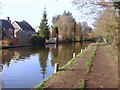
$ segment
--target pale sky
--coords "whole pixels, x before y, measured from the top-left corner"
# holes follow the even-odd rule
[[[61,15],[64,11],[68,11],[72,13],[73,17],[77,20],[75,21],[78,21],[80,22],[84,20],[80,18],[81,14],[77,9],[76,11],[76,6],[73,6],[72,3],[73,0],[1,0],[2,5],[0,19],[6,19],[7,15],[8,16],[10,17],[12,21],[20,21],[25,20],[34,28],[40,24],[43,13],[44,8],[46,5],[46,11],[48,15],[48,17],[47,15],[49,25],[53,24],[52,23],[51,21],[53,16],[60,14]],[[90,21],[88,23],[90,26]]]

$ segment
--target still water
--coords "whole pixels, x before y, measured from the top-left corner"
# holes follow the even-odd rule
[[[77,54],[79,53],[81,49],[86,47],[86,46],[90,44],[90,42],[84,42],[84,43],[66,44],[62,44],[58,45],[54,44],[48,45],[44,47],[26,47],[10,49],[5,49],[0,51],[1,54],[0,55],[2,55],[2,62],[3,66],[2,73],[2,87],[5,88],[32,88],[39,84],[42,81],[48,77],[53,73],[54,69],[54,63],[59,63],[59,66],[62,66],[68,62],[72,57],[72,53],[74,52]]]

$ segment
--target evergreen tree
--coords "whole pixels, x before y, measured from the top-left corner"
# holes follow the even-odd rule
[[[45,7],[43,14],[43,18],[42,16],[41,22],[39,28],[39,36],[41,36],[45,38],[45,39],[49,39],[49,35],[50,35],[48,24],[47,26],[48,22],[47,17],[46,9]]]

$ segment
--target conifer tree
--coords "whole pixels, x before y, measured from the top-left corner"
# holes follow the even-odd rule
[[[44,8],[43,16],[40,23],[39,30],[39,36],[46,38],[44,39],[49,39],[49,35],[50,35],[48,23],[47,17],[46,8]]]

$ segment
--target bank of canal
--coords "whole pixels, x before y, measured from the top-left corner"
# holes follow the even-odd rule
[[[36,85],[36,89],[43,88],[79,88],[84,86],[84,79],[86,74],[88,74],[91,67],[91,64],[96,52],[97,48],[97,44],[93,43],[91,44],[85,49],[80,52],[76,57],[76,58],[71,59],[67,64],[59,68],[59,71],[57,73],[53,74],[48,78],[45,81],[41,82],[37,87]]]
[[[118,67],[117,69],[118,64],[114,58],[113,60],[113,56],[108,56],[109,53],[113,51],[110,51],[110,46],[112,45],[101,44],[95,43],[88,46],[87,49],[84,49],[83,52],[79,53],[76,57],[77,58],[73,59],[70,61],[65,65],[56,73],[52,75],[44,81],[34,88],[38,90],[41,89],[59,88],[94,88],[115,88],[113,89],[117,90],[118,86]]]
[[[90,44],[92,42],[84,42],[84,43],[66,44],[59,44],[58,46],[54,44],[48,45],[45,47],[24,47],[18,48],[4,49],[0,51],[0,54],[2,58],[3,69],[2,70],[2,87],[5,88],[33,88],[37,85],[42,81],[49,77],[53,72],[54,70],[54,63],[59,63],[59,66],[62,66],[66,64],[72,57],[72,53],[74,52],[78,54],[82,48],[84,48]]]

